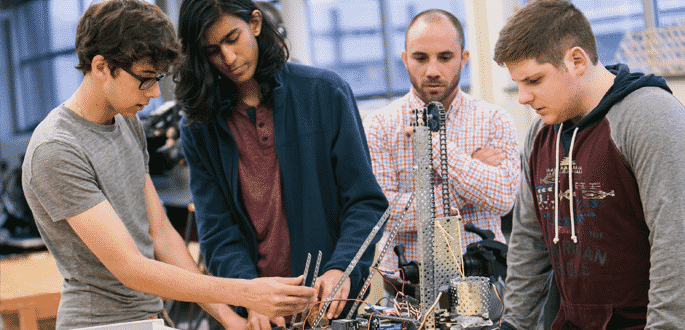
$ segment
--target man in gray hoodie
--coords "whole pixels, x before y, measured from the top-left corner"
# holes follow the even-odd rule
[[[523,149],[521,189],[517,197],[509,249],[503,329],[520,329],[549,328],[542,320],[554,320],[551,329],[679,329],[685,316],[685,297],[682,277],[685,272],[685,222],[682,218],[685,193],[685,108],[671,93],[662,77],[632,72],[623,64],[604,67],[598,60],[595,39],[589,23],[583,14],[568,1],[542,0],[531,2],[518,11],[502,29],[495,51],[495,62],[508,68],[519,89],[519,103],[531,105],[538,115],[531,126]],[[548,293],[558,291],[557,308],[544,308]]]

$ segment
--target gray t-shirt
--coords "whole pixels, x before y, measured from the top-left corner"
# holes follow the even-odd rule
[[[57,319],[57,329],[66,329],[145,319],[156,316],[163,308],[160,298],[127,288],[108,271],[71,228],[65,219],[75,216],[106,200],[110,203],[132,237],[141,253],[148,258],[154,258],[154,247],[149,231],[149,222],[144,190],[149,156],[147,152],[145,136],[138,117],[126,118],[116,115],[114,125],[100,125],[86,120],[63,106],[59,106],[51,111],[34,132],[28,146],[23,166],[23,189],[45,244],[55,259],[59,272],[65,279]]]

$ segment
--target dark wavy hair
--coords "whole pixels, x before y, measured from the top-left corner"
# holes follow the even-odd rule
[[[102,55],[106,60],[113,77],[116,77],[116,68],[129,68],[136,62],[143,60],[150,60],[152,65],[158,70],[165,71],[179,61],[181,56],[181,47],[175,33],[174,26],[164,12],[156,6],[143,1],[133,0],[112,0],[90,5],[78,23],[76,34],[75,47],[79,62],[76,68],[85,75],[90,71],[93,58],[97,55]]]
[[[208,60],[204,51],[205,47],[204,34],[206,30],[220,19],[224,15],[232,15],[249,23],[253,10],[261,10],[250,0],[184,0],[181,4],[178,28],[184,60],[174,74],[176,85],[175,94],[189,121],[196,122],[208,123],[214,120],[214,116],[218,111],[220,101],[218,97],[217,88],[222,83],[222,92],[228,90],[228,96],[234,105],[237,97],[236,88],[232,81],[225,77],[219,79],[222,75]],[[274,75],[284,67],[289,55],[288,49],[282,36],[266,14],[262,12],[263,21],[261,32],[256,38],[258,46],[258,61],[254,76],[255,80],[259,82],[264,104],[273,104],[272,86]]]

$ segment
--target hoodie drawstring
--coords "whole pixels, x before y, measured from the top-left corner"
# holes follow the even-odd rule
[[[555,212],[555,216],[554,220],[555,224],[555,236],[552,242],[555,244],[559,242],[559,236],[558,213],[558,207],[557,207],[559,199],[558,194],[559,170],[560,165],[559,158],[559,146],[561,134],[563,127],[563,123],[561,123],[558,129],[555,152],[556,156],[555,161],[555,200],[554,204]]]
[[[569,150],[568,163],[569,187],[570,196],[569,197],[570,212],[571,230],[571,239],[577,244],[577,237],[575,232],[574,209],[574,201],[573,186],[574,186],[572,177],[573,169],[572,165],[573,163],[572,153],[575,140],[577,133],[579,128],[577,126],[574,130],[571,141]]]
[[[575,244],[577,241],[577,237],[575,231],[573,191],[573,180],[572,176],[573,168],[572,152],[577,134],[579,128],[577,126],[574,130],[571,141],[568,156],[569,195],[571,231],[571,238]],[[552,242],[555,244],[559,242],[559,226],[558,222],[559,214],[558,208],[559,198],[559,171],[560,167],[559,154],[559,146],[561,134],[563,127],[563,123],[561,123],[559,127],[556,142],[556,152],[555,175],[555,201],[554,205],[555,209],[555,236]]]

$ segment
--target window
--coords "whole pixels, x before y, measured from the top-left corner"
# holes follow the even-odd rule
[[[679,0],[570,0],[573,4],[583,12],[590,22],[596,37],[600,61],[605,65],[617,63],[616,55],[621,41],[627,32],[643,31],[647,28],[664,27],[680,24],[685,24],[685,2]],[[654,23],[645,23],[651,22],[650,17],[644,17],[647,15],[654,15]],[[518,0],[521,6],[530,0]],[[650,6],[645,9],[645,5]]]
[[[77,24],[83,12],[93,0],[38,0],[24,2],[8,11],[12,18],[1,21],[4,25],[0,26],[0,41],[4,47],[0,63],[6,62],[9,69],[0,76],[0,81],[11,87],[7,93],[15,93],[7,100],[15,100],[7,106],[12,113],[13,123],[12,131],[16,134],[30,132],[54,108],[71,96],[81,83],[83,76],[75,67],[78,63],[74,44]],[[148,107],[156,107],[162,102],[152,99]],[[147,0],[153,4],[155,0]]]
[[[681,0],[654,0],[656,3],[656,22],[657,27],[664,27],[673,25],[678,24],[685,24],[685,3]]]
[[[464,0],[349,0],[345,1],[323,0],[309,0],[310,29],[313,60],[314,65],[331,69],[341,75],[351,86],[361,106],[383,104],[379,99],[386,100],[408,92],[410,85],[409,77],[399,54],[404,48],[404,36],[406,27],[413,17],[424,10],[436,8],[448,11],[459,19],[466,30],[466,13]],[[467,87],[470,83],[470,70],[468,66],[462,72],[460,86]]]
[[[12,91],[14,90],[14,72],[12,64],[12,56],[10,21],[9,16],[0,15],[0,83],[5,81],[4,88],[0,88],[0,110],[5,109],[9,109],[8,114],[14,113],[14,111],[17,107],[17,101]],[[4,120],[0,122],[0,132],[8,132],[12,130],[12,124],[10,120]]]
[[[634,31],[643,30],[645,26],[644,12],[642,0],[572,0],[575,6],[582,11],[589,20],[596,38],[599,58],[603,65],[616,64],[615,55],[626,31]]]

